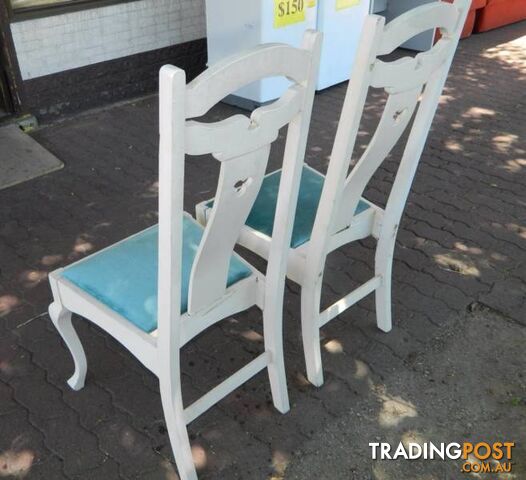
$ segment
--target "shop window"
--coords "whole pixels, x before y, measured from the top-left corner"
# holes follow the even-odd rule
[[[10,0],[9,4],[12,14],[12,20],[15,21],[54,15],[75,11],[100,7],[120,3],[138,0]]]

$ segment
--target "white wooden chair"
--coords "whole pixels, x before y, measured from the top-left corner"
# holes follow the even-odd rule
[[[386,333],[392,328],[391,311],[391,275],[394,245],[401,216],[456,48],[469,6],[470,0],[456,0],[454,4],[434,3],[415,8],[386,25],[383,17],[372,15],[367,18],[362,35],[358,54],[347,91],[326,177],[305,165],[303,173],[286,276],[301,285],[302,333],[308,378],[316,386],[323,384],[319,330],[322,326],[370,293],[376,291],[377,326]],[[327,254],[341,246],[372,235],[377,240],[374,277],[320,313],[320,301],[323,275]],[[266,176],[261,190],[239,239],[240,244],[265,258],[269,257],[276,200],[281,172],[277,171]],[[407,128],[416,111],[402,158],[385,210],[362,197],[365,187]],[[369,87],[386,89],[388,99],[374,136],[364,153],[349,173],[350,163]],[[400,45],[417,34],[436,27],[440,29],[443,36],[428,52],[390,62],[381,61],[377,57],[391,53]],[[197,219],[205,225],[210,215],[210,203],[204,202],[197,206]]]
[[[159,225],[149,228],[50,275],[54,300],[49,309],[50,316],[73,356],[76,370],[67,383],[75,390],[83,388],[87,366],[85,353],[71,322],[72,311],[92,321],[119,341],[159,378],[164,413],[180,476],[184,480],[197,478],[192,458],[186,425],[261,370],[267,367],[275,407],[283,414],[289,410],[282,344],[282,306],[286,265],[284,253],[289,246],[319,62],[321,35],[308,30],[301,49],[279,44],[265,45],[218,63],[186,86],[184,70],[165,65],[160,72]],[[182,402],[179,351],[185,344],[212,324],[255,305],[263,311],[265,352],[185,409]],[[279,195],[274,237],[269,248],[269,266],[266,277],[232,251],[262,183],[272,142],[278,137],[279,129],[289,124],[283,170],[283,195]],[[210,220],[205,229],[183,211],[185,153],[189,155],[212,154],[221,164],[215,203],[210,213]],[[253,112],[250,118],[239,114],[213,124],[186,120],[201,117],[225,96],[254,81],[271,76],[286,76],[293,83],[280,99]]]

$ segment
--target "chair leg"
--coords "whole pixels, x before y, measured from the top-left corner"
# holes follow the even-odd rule
[[[206,208],[203,203],[201,203],[195,206],[195,217],[197,222],[204,227],[205,227],[207,223],[206,216]]]
[[[73,375],[67,382],[73,390],[79,390],[84,387],[87,368],[87,362],[84,350],[77,334],[71,322],[71,312],[64,307],[56,297],[54,301],[49,307],[49,314],[52,321],[68,348],[74,360],[75,370]]]
[[[375,257],[375,275],[381,276],[381,283],[375,292],[375,296],[377,323],[379,329],[387,333],[392,330],[392,315],[391,306],[392,302],[391,295],[391,282],[393,257],[395,242],[395,237],[386,241],[379,240]]]
[[[269,363],[267,367],[271,389],[274,406],[281,413],[287,413],[290,409],[284,360],[282,320],[282,309],[275,306],[282,305],[282,302],[276,302],[274,298],[274,302],[270,300],[263,310],[264,336],[265,350],[270,353]],[[273,303],[273,305],[268,304]]]
[[[162,402],[167,428],[179,475],[182,480],[197,480],[197,473],[193,461],[191,448],[186,425],[184,418],[184,412],[180,390],[180,381],[179,384],[179,393],[173,392],[169,382],[160,380],[160,389]]]
[[[308,380],[315,386],[319,387],[324,384],[322,365],[320,339],[319,314],[320,310],[321,290],[322,285],[320,281],[318,284],[311,285],[302,285],[301,292],[301,312],[302,334],[304,353]]]

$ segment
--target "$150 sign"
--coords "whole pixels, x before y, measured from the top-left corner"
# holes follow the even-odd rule
[[[305,0],[274,0],[274,27],[279,28],[305,21],[306,2]]]

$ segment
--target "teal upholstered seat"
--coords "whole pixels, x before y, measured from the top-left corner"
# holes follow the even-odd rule
[[[302,173],[297,209],[295,218],[291,243],[291,248],[296,248],[309,241],[314,224],[317,210],[321,195],[325,177],[321,174],[304,166]],[[266,176],[246,223],[251,228],[268,236],[272,235],[281,171],[279,170]],[[356,215],[368,209],[369,205],[365,201],[360,201],[355,212]]]
[[[151,332],[157,328],[158,227],[154,226],[64,269],[62,276],[132,323],[145,332]],[[187,311],[190,274],[193,263],[204,229],[188,217],[183,216],[183,240],[181,306],[181,314]],[[251,275],[252,271],[234,254],[231,260],[227,283],[228,287]]]

